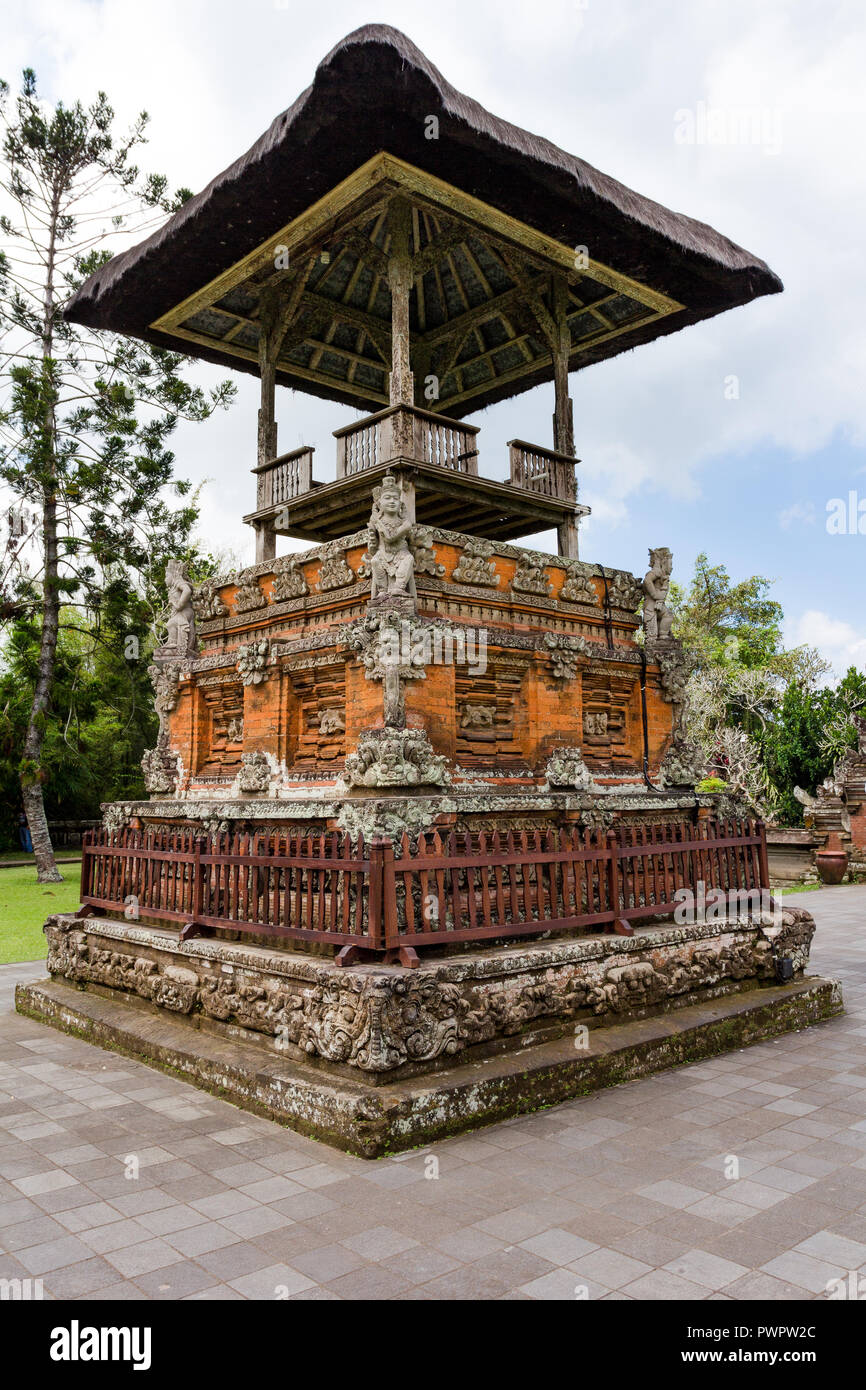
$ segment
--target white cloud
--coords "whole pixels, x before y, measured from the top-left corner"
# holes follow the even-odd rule
[[[857,630],[849,623],[820,610],[810,609],[801,614],[799,618],[786,623],[785,635],[787,646],[809,645],[817,648],[821,654],[831,665],[837,674],[841,675],[852,665],[862,668],[866,665],[866,632]]]

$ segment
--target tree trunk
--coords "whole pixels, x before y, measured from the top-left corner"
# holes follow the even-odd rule
[[[38,882],[63,882],[56,863],[45,811],[42,784],[42,758],[45,725],[53,689],[59,622],[56,451],[56,423],[52,367],[55,257],[60,193],[55,187],[52,203],[44,297],[44,314],[42,330],[42,388],[44,395],[42,430],[46,473],[42,486],[43,508],[42,523],[44,560],[41,640],[37,675],[24,747],[20,779],[23,801],[36,862]]]
[[[45,721],[49,707],[54,676],[59,620],[59,598],[57,586],[57,569],[56,500],[46,496],[43,509],[44,575],[43,590],[43,619],[37,676],[24,747],[21,780],[22,795],[36,861],[38,882],[62,882],[63,878],[57,867],[45,812],[41,776],[41,768]]]

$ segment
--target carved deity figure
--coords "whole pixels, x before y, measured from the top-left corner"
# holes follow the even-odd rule
[[[674,615],[667,602],[672,570],[672,554],[667,547],[649,550],[650,568],[644,578],[643,585],[644,596],[643,615],[646,638],[650,641],[670,638]]]
[[[416,597],[414,570],[414,558],[408,540],[413,527],[407,513],[406,502],[396,477],[388,473],[379,488],[374,489],[374,502],[369,524],[368,554],[371,577],[371,602],[385,595]]]
[[[196,649],[195,616],[193,602],[193,588],[183,563],[174,559],[168,561],[166,568],[166,583],[170,608],[165,647],[157,655],[184,657],[194,654]]]

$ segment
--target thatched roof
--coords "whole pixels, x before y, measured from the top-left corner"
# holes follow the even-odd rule
[[[219,175],[146,241],[118,256],[94,274],[69,302],[66,315],[74,322],[127,334],[256,373],[254,333],[245,358],[206,336],[153,328],[154,323],[240,262],[382,150],[566,247],[585,244],[593,261],[682,306],[651,319],[629,318],[627,306],[612,333],[574,341],[573,370],[783,287],[767,265],[712,228],[645,198],[547,141],[490,114],[475,101],[456,91],[408,38],[388,26],[370,24],[344,38],[319,65],[312,85],[278,118],[248,152]],[[345,383],[341,380],[339,337],[329,336],[336,345],[332,365],[320,341],[313,352],[315,371],[307,368],[302,344],[281,364],[277,380],[313,393],[374,408],[382,402],[373,367],[381,367],[361,331],[356,310],[354,364]],[[440,407],[455,416],[523,390],[551,376],[550,362],[525,328],[513,331],[526,369],[482,372],[462,395],[454,385],[455,408]],[[426,139],[426,119],[438,116],[439,139]],[[491,365],[500,344],[479,342]],[[323,338],[321,290],[317,334]],[[357,388],[366,371],[369,388]]]

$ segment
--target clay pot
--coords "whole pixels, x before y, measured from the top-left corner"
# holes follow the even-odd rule
[[[840,884],[848,867],[848,856],[842,845],[838,832],[829,832],[826,846],[816,854],[816,868],[821,881],[828,886]]]

